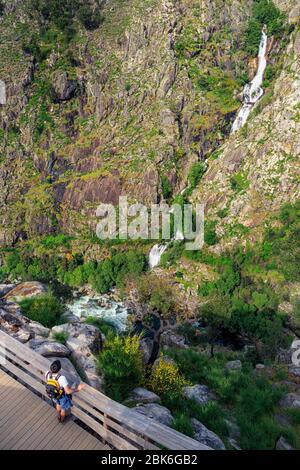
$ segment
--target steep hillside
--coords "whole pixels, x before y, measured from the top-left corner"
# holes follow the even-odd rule
[[[299,180],[300,128],[299,120],[300,92],[299,86],[300,80],[300,30],[296,28],[292,35],[279,68],[276,72],[277,77],[272,85],[268,87],[267,93],[255,107],[248,123],[237,135],[232,135],[220,149],[210,158],[208,170],[201,183],[194,193],[193,199],[207,203],[207,216],[217,221],[217,233],[225,244],[231,244],[242,238],[255,238],[260,233],[265,223],[283,204],[288,202],[292,203],[299,199]]]
[[[8,96],[7,105],[1,108],[2,144],[2,239],[7,242],[56,230],[70,233],[87,232],[94,223],[94,209],[100,201],[117,203],[119,194],[125,193],[140,201],[149,203],[158,201],[163,193],[169,195],[183,189],[190,165],[217,148],[229,131],[233,114],[239,107],[237,96],[247,72],[242,44],[246,21],[251,12],[251,1],[203,1],[194,3],[187,1],[166,2],[131,0],[127,2],[110,0],[101,7],[102,23],[95,31],[87,30],[75,19],[76,34],[69,37],[53,23],[43,19],[33,7],[33,2],[9,2],[0,23],[2,37],[0,77],[6,82]]]

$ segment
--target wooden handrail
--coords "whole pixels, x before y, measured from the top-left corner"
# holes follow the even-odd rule
[[[163,448],[174,450],[211,450],[210,448],[168,427],[136,413],[132,410],[114,401],[88,385],[84,389],[73,397],[73,403],[72,414],[101,437],[103,441],[120,450],[153,450]],[[45,392],[45,372],[50,368],[50,361],[35,352],[0,330],[0,369],[13,374],[16,378],[34,391],[40,394],[43,398],[48,399]]]

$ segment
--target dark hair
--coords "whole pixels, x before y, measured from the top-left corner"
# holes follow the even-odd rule
[[[50,367],[50,371],[55,374],[59,372],[61,369],[61,362],[58,360],[57,360],[53,362]]]

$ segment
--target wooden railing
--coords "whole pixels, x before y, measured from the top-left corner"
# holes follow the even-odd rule
[[[88,385],[81,392],[73,396],[73,403],[72,414],[99,436],[102,441],[109,444],[112,448],[120,450],[155,450],[164,448],[174,450],[210,450],[210,448],[168,427],[155,422],[114,401]],[[19,381],[46,400],[48,399],[45,393],[45,372],[49,369],[50,361],[31,350],[5,333],[0,330],[0,368],[13,376]]]

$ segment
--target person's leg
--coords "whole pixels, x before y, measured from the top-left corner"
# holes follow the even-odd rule
[[[60,412],[60,422],[64,422],[64,421],[66,417],[66,410],[62,409]]]
[[[62,411],[60,405],[57,404],[56,407],[57,413],[57,417],[60,422],[61,420],[61,415]]]

